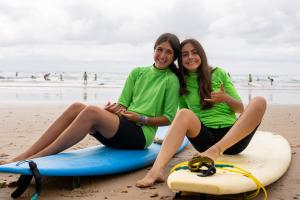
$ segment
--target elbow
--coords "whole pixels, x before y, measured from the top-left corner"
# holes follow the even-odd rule
[[[166,126],[171,125],[172,121],[172,119],[170,119],[164,116],[163,125],[164,126]]]
[[[238,105],[237,113],[242,113],[244,110],[244,106],[242,102],[241,101],[239,107]]]
[[[171,123],[172,122],[168,119],[167,119],[164,124],[166,126],[170,125]]]

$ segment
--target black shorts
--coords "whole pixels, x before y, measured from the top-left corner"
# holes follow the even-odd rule
[[[200,132],[197,137],[193,138],[188,138],[191,143],[197,151],[202,152],[203,152],[223,138],[230,129],[232,126],[224,128],[220,128],[216,129],[212,128],[209,128],[205,126],[201,123],[201,128]],[[235,155],[241,152],[247,147],[256,131],[259,125],[250,133],[250,134],[243,139],[241,140],[237,143],[223,152],[225,154]]]
[[[120,116],[119,119],[120,120],[119,127],[116,133],[113,137],[109,138],[105,138],[98,130],[92,130],[90,134],[103,144],[108,147],[110,147],[122,149],[131,149],[135,150],[140,149],[144,149],[146,142],[142,128],[139,126],[134,122],[130,121],[124,117]]]

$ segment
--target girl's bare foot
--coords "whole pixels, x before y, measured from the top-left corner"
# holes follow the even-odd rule
[[[217,159],[218,159],[221,154],[222,153],[220,148],[214,145],[215,146],[212,146],[208,149],[202,153],[200,154],[203,158],[205,156],[210,158],[215,161]]]
[[[136,186],[140,188],[144,188],[153,186],[155,183],[164,182],[165,180],[162,172],[161,171],[157,172],[156,171],[151,169],[143,179],[137,181]]]
[[[9,161],[5,160],[1,160],[0,163],[0,165],[2,165],[10,163]]]

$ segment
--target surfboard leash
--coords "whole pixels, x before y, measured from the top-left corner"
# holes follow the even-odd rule
[[[23,194],[28,187],[33,177],[34,177],[35,181],[35,192],[33,196],[32,195],[31,200],[37,200],[41,192],[41,184],[42,186],[41,180],[41,176],[39,171],[35,162],[31,160],[24,160],[26,161],[21,161],[17,163],[17,167],[18,166],[24,163],[28,163],[32,175],[21,175],[17,181],[18,185],[16,189],[11,195],[12,198],[17,198]]]
[[[210,176],[216,173],[216,167],[220,170],[228,171],[228,172],[240,174],[250,179],[256,184],[257,188],[257,190],[251,194],[245,196],[244,199],[252,199],[256,197],[260,192],[262,189],[264,193],[264,200],[267,200],[267,192],[264,186],[263,185],[254,175],[247,171],[237,166],[233,165],[229,163],[222,162],[218,162],[214,163],[214,162],[211,158],[205,157],[197,156],[188,161],[183,162],[176,165],[170,170],[170,173],[173,173],[175,171],[181,170],[183,169],[192,171],[190,172],[202,173],[197,176],[203,177]],[[237,198],[227,196],[226,199],[235,199]],[[217,195],[209,195],[212,196],[216,196],[217,198]]]

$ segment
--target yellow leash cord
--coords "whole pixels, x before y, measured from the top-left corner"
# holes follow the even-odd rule
[[[267,200],[267,192],[265,188],[259,180],[253,175],[249,172],[241,168],[231,164],[223,162],[216,162],[214,166],[220,170],[222,170],[234,173],[240,174],[250,179],[256,184],[257,188],[257,190],[253,193],[249,195],[246,196],[245,199],[252,199],[256,197],[260,192],[261,188],[263,190],[264,194],[264,200]],[[173,173],[175,171],[183,169],[189,169],[189,161],[185,161],[174,166],[170,171],[170,173]],[[196,165],[201,165],[201,163],[193,163],[194,167]]]

